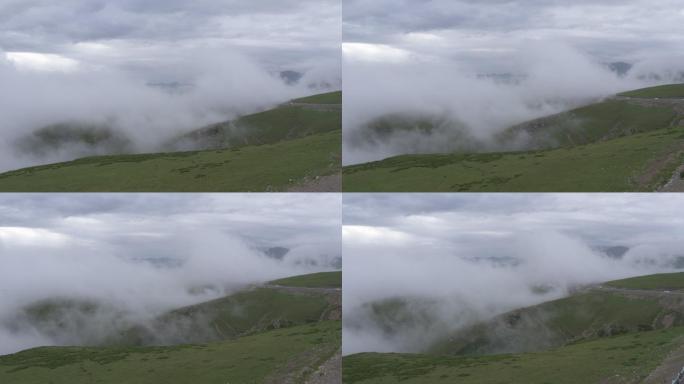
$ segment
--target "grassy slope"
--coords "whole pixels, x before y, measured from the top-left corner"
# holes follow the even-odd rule
[[[482,154],[410,155],[400,156],[377,162],[345,167],[343,190],[349,192],[403,191],[407,192],[492,191],[533,191],[537,192],[590,191],[610,192],[615,191],[652,190],[663,184],[671,175],[682,160],[681,151],[684,145],[684,128],[658,130],[580,146],[543,151]],[[664,162],[654,175],[648,175],[650,165],[661,160]]]
[[[166,326],[170,326],[172,330],[187,331],[187,336],[179,335],[182,341],[189,342],[194,342],[193,338],[198,336],[201,341],[207,338],[212,339],[234,338],[263,331],[269,329],[317,322],[325,318],[325,314],[331,309],[325,295],[316,293],[306,294],[298,294],[267,288],[258,288],[242,291],[227,297],[183,308],[173,311],[159,319],[158,326],[161,330]],[[199,328],[212,330],[212,334],[192,334],[193,330]]]
[[[605,291],[592,290],[565,298],[510,312],[493,320],[444,338],[445,342],[437,345],[427,354],[386,354],[366,353],[344,357],[344,383],[391,383],[399,381],[403,383],[521,383],[638,383],[658,365],[671,350],[684,344],[684,311],[679,298],[659,295],[636,295]],[[609,282],[604,285],[644,289],[670,287],[681,282],[683,274],[662,274]],[[499,354],[507,349],[518,354]]]
[[[552,347],[556,347],[582,339],[590,339],[610,335],[651,329],[663,326],[660,322],[667,315],[671,315],[676,324],[684,325],[684,312],[673,310],[668,310],[659,304],[657,299],[629,298],[618,294],[603,292],[589,292],[508,313],[490,321],[462,331],[452,336],[448,340],[433,347],[431,352],[442,354],[486,354],[506,352],[520,352],[537,351]]]
[[[684,336],[684,327],[619,336],[578,343],[541,353],[471,357],[454,357],[423,355],[364,353],[343,358],[343,382],[347,384],[366,383],[388,384],[399,382],[407,384],[473,383],[510,384],[524,383],[535,384],[617,383],[634,382],[644,377],[658,365],[671,350],[679,346]]]
[[[222,123],[197,130],[174,141],[183,139],[195,142],[197,147],[210,149],[202,151],[178,152],[89,157],[67,162],[21,169],[0,174],[0,191],[32,191],[39,192],[142,191],[207,192],[254,191],[260,192],[284,190],[300,181],[337,173],[341,167],[341,110],[317,110],[299,106],[283,106],[243,117],[234,122]],[[312,102],[331,103],[341,99],[341,91],[308,97]]]
[[[664,184],[681,162],[684,145],[684,131],[681,124],[676,128],[672,128],[680,117],[670,106],[646,106],[621,100],[608,100],[603,102],[525,123],[511,128],[497,137],[503,145],[525,135],[528,147],[541,149],[536,151],[469,154],[434,154],[398,156],[375,162],[345,167],[343,190],[351,192],[403,191],[407,192],[430,191],[528,191],[545,192],[580,191],[651,191]]]
[[[668,84],[670,85],[665,85],[640,89],[623,93],[618,96],[640,98],[684,98],[684,84]]]
[[[121,335],[114,343],[123,347],[52,347],[38,348],[0,357],[0,382],[43,383],[145,383],[154,382],[177,383],[197,382],[206,383],[262,383],[267,376],[276,384],[285,375],[291,375],[295,382],[311,372],[340,348],[341,338],[341,325],[339,321],[329,320],[327,315],[341,303],[331,301],[327,294],[318,292],[292,292],[269,288],[256,288],[242,291],[227,297],[171,311],[144,330],[132,329]],[[144,332],[162,333],[170,331],[181,344],[163,347],[133,346],[144,342]],[[56,302],[36,309],[36,315],[48,316],[55,311],[55,306],[64,307],[64,303]],[[293,287],[299,281],[306,285],[311,275],[289,277]],[[187,344],[191,342],[208,344]]]
[[[315,134],[341,130],[341,110],[319,110],[311,109],[301,106],[291,106],[285,105],[266,111],[241,117],[235,121],[216,124],[194,131],[179,138],[195,142],[195,148],[207,149],[224,148],[236,148],[251,145],[271,144],[282,141],[300,138]]]
[[[658,106],[643,106],[620,100],[607,100],[566,112],[530,121],[510,128],[497,138],[504,144],[520,133],[525,132],[530,138],[527,149],[548,149],[580,145],[651,131],[657,129],[669,127],[678,115],[670,107]]]
[[[97,191],[115,192],[120,191],[177,191],[220,192],[239,191],[271,191],[284,190],[295,181],[310,177],[338,172],[341,154],[341,138],[339,130],[269,145],[245,147],[233,150],[229,149],[157,154],[109,156],[86,158],[70,162],[34,167],[0,174],[0,191],[28,191],[43,192],[76,191],[80,192]]]
[[[217,384],[234,383],[263,383],[268,376],[279,376],[286,372],[294,372],[298,377],[301,370],[309,372],[334,353],[339,347],[341,339],[340,323],[330,321],[270,331],[234,340],[203,345],[190,345],[165,347],[110,348],[54,347],[38,348],[0,357],[0,383],[40,384],[119,383],[141,384],[154,383],[184,384],[189,383]]]
[[[216,341],[235,338],[264,331],[269,329],[301,325],[329,319],[337,320],[340,307],[339,294],[312,290],[301,291],[261,287],[241,291],[225,297],[174,310],[164,314],[143,326],[126,327],[122,324],[116,323],[99,333],[96,339],[84,339],[84,345],[166,345]],[[97,316],[98,309],[107,310],[94,302],[61,298],[38,301],[25,308],[26,317],[25,321],[37,330],[47,334],[60,334],[57,324],[68,324],[67,332],[74,332],[73,318],[89,321]]]
[[[271,281],[269,284],[285,286],[301,287],[322,288],[340,288],[342,284],[342,272],[338,271],[332,272],[324,272],[305,275],[292,277]]]
[[[343,92],[339,91],[322,94],[314,95],[297,99],[291,101],[295,103],[318,104],[342,104],[342,93]]]
[[[680,290],[684,289],[684,273],[669,273],[667,274],[662,274],[643,276],[614,281],[606,283],[606,285],[617,288],[649,290]]]

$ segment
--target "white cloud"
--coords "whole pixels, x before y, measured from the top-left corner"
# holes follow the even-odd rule
[[[38,244],[45,247],[61,247],[66,245],[72,240],[69,236],[53,231],[40,228],[18,227],[13,227],[5,226],[0,228],[0,244],[6,247],[21,246],[26,246]]]
[[[49,334],[22,320],[23,309],[41,300],[66,299],[94,301],[102,307],[86,323],[94,338],[90,342],[104,339],[113,326],[125,328],[134,324],[141,324],[168,310],[222,296],[253,283],[258,283],[281,277],[332,269],[334,258],[340,257],[340,196],[335,194],[182,194],[38,194],[30,195],[4,194],[0,199],[0,354],[41,345],[79,344],[85,336],[65,323],[58,334]],[[276,246],[291,249],[281,261],[265,256],[263,249]],[[122,318],[112,317],[110,311]]]
[[[342,50],[345,60],[354,61],[385,62],[393,63],[406,61],[411,58],[411,53],[405,50],[382,44],[356,43],[342,43]]]
[[[578,286],[631,276],[679,270],[684,259],[684,220],[679,213],[684,207],[684,195],[617,194],[356,194],[344,196],[344,228],[343,245],[344,261],[343,346],[345,354],[367,351],[416,352],[429,345],[444,334],[514,309],[562,297]],[[389,335],[375,322],[367,304],[397,297],[418,300],[436,321],[427,326],[407,326]],[[608,257],[600,248],[625,245],[630,250],[621,258]],[[539,286],[547,289],[546,293],[534,292]]]
[[[59,55],[33,52],[6,52],[6,58],[20,70],[24,70],[46,72],[72,72],[79,69],[79,61]]]

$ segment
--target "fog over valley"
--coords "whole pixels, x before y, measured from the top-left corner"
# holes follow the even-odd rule
[[[71,0],[54,4],[38,1],[9,1],[0,3],[0,16],[4,32],[0,38],[0,112],[4,118],[0,126],[0,171],[94,155],[169,151],[165,145],[182,134],[205,126],[274,107],[293,98],[340,89],[339,34],[339,4],[333,1],[322,1],[282,2],[264,1],[248,5],[232,0],[210,1],[125,1],[115,2]],[[324,30],[317,27],[320,22],[332,27]]]
[[[343,8],[343,64],[345,101],[344,118],[344,164],[355,164],[407,153],[472,152],[526,149],[523,142],[497,142],[497,135],[513,125],[599,101],[623,91],[660,84],[684,82],[684,65],[681,39],[684,11],[679,1],[664,1],[655,6],[643,0],[560,3],[552,0],[523,1],[503,0],[473,1],[469,0],[447,1],[424,2],[419,8],[409,1],[367,3],[353,0]],[[394,10],[391,14],[384,12],[388,6]]]
[[[343,224],[344,284],[344,354],[370,351],[383,352],[420,352],[439,342],[452,333],[512,310],[564,297],[585,287],[620,278],[684,270],[683,236],[684,221],[677,213],[684,202],[678,195],[537,194],[441,194],[427,195],[407,194],[345,195]]]
[[[6,354],[32,347],[46,345],[100,345],[116,340],[138,328],[147,330],[154,342],[163,344],[175,335],[172,329],[157,332],[151,324],[155,319],[171,310],[225,296],[250,286],[282,277],[341,269],[339,218],[340,196],[294,195],[290,194],[250,196],[243,194],[219,195],[107,195],[5,195],[0,201],[0,354]]]

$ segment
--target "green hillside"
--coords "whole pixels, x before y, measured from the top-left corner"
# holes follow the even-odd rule
[[[531,192],[583,192],[652,191],[667,181],[684,159],[684,128],[660,130],[569,148],[541,151],[470,154],[406,155],[370,163],[345,167],[343,173],[343,191],[348,192],[372,192],[391,191],[414,192],[484,192],[488,191]]]
[[[339,351],[341,344],[341,292],[319,288],[303,287],[293,283],[299,279],[306,284],[310,276],[292,277],[292,287],[273,287],[269,285],[246,289],[226,297],[171,311],[148,323],[121,330],[108,330],[107,341],[100,346],[82,347],[46,347],[32,349],[0,357],[0,383],[142,383],[159,382],[184,384],[190,382],[213,383],[303,383],[306,378],[321,374],[316,370]],[[60,299],[43,301],[27,308],[31,325],[40,331],[55,332],[55,324],[62,324],[71,320],[75,310],[81,315],[90,313],[97,322],[103,320],[95,315],[97,303]]]
[[[189,145],[195,149],[237,148],[244,146],[268,144],[305,137],[310,135],[341,130],[341,108],[313,108],[306,105],[315,103],[326,104],[341,104],[341,92],[313,96],[303,99],[298,99],[270,110],[241,117],[233,121],[216,124],[193,131],[178,138],[167,144],[171,147]],[[320,103],[327,100],[331,103]],[[338,99],[339,103],[332,103]]]
[[[667,290],[684,290],[684,273],[668,273],[666,274],[662,274],[643,276],[614,281],[606,283],[606,285],[617,288],[648,290],[658,290],[662,291]]]
[[[69,162],[27,168],[0,174],[0,191],[69,192],[152,192],[174,191],[179,192],[282,191],[307,178],[339,173],[341,153],[341,134],[337,131],[266,145],[244,147],[237,149],[228,149],[154,154],[107,156],[85,158]]]
[[[668,85],[665,85],[653,87],[645,88],[619,94],[619,96],[627,97],[640,98],[684,98],[684,84],[672,84]]]
[[[277,328],[301,325],[326,320],[340,320],[341,293],[322,289],[309,289],[304,285],[293,284],[300,278],[292,277],[293,287],[305,289],[283,289],[269,285],[243,290],[222,298],[174,310],[164,314],[151,322],[124,328],[120,326],[116,328],[116,320],[106,330],[107,334],[100,334],[90,340],[82,336],[83,344],[132,345],[139,346],[165,344],[181,344],[216,341],[235,338]],[[64,298],[37,301],[24,309],[25,316],[22,320],[43,333],[53,335],[65,330],[74,331],[74,320],[85,330],[88,326],[84,322],[97,317],[99,312],[119,314],[93,301],[76,300]],[[306,284],[306,275],[301,281]]]
[[[191,343],[234,338],[271,329],[313,323],[323,320],[340,320],[336,315],[339,311],[339,296],[316,291],[297,292],[268,288],[257,288],[236,293],[227,297],[196,305],[175,310],[163,316],[149,328],[130,330],[124,338],[137,344],[166,343],[170,340],[175,343]]]
[[[342,104],[342,91],[335,91],[337,92],[332,92],[316,95],[301,98],[292,100],[293,103],[316,104]]]
[[[324,272],[298,276],[276,280],[270,282],[271,285],[287,286],[310,287],[315,288],[341,288],[342,282],[342,272],[338,271],[333,272]]]
[[[378,192],[382,191],[415,192],[497,191],[524,192],[574,192],[653,191],[665,184],[684,161],[684,105],[678,101],[656,100],[646,102],[621,98],[615,98],[563,113],[524,123],[510,128],[496,137],[497,146],[504,148],[525,148],[525,151],[476,153],[424,154],[397,156],[379,161],[345,167],[343,171],[344,180],[343,189],[348,192]],[[476,145],[466,139],[465,148]],[[482,146],[481,150],[492,150]]]
[[[592,339],[618,334],[664,328],[676,325],[684,326],[684,306],[678,303],[679,297],[667,300],[658,296],[649,296],[631,295],[621,292],[594,290],[565,298],[510,312],[491,320],[460,331],[430,349],[431,353],[459,355],[468,354],[514,353],[539,351],[586,339]]]
[[[162,347],[124,347],[120,348],[50,347],[38,348],[0,357],[0,383],[42,384],[49,383],[57,384],[124,383],[139,384],[158,383],[178,384],[197,383],[215,384],[236,383],[281,383],[288,379],[299,383],[339,349],[341,338],[340,321],[328,321],[269,331],[233,340],[206,344]]]
[[[523,141],[526,148],[531,149],[547,149],[563,147],[570,147],[597,142],[673,126],[678,120],[678,114],[671,106],[663,105],[641,105],[625,100],[611,99],[550,116],[530,121],[510,128],[496,138],[502,146],[509,142]],[[519,138],[524,135],[524,139]]]
[[[364,353],[343,357],[343,383],[348,384],[391,384],[399,382],[407,384],[476,384],[485,383],[508,384],[558,384],[641,383],[670,353],[684,345],[684,327],[670,329],[610,337],[569,345],[541,353],[531,353],[469,357],[451,356]]]
[[[53,192],[170,192],[250,192],[285,191],[289,189],[306,190],[310,182],[324,176],[339,174],[341,167],[341,108],[322,109],[286,104],[275,109],[243,117],[235,121],[216,125],[195,131],[168,144],[169,148],[187,146],[203,150],[142,154],[87,157],[67,162],[31,167],[0,174],[0,191]]]
[[[419,383],[603,383],[662,383],[684,367],[684,293],[661,290],[682,278],[682,274],[662,274],[609,282],[599,286],[588,287],[569,297],[515,310],[445,335],[422,354],[390,354],[364,353],[344,357],[344,383],[390,383],[394,382]],[[392,327],[420,321],[425,326],[431,315],[414,302],[396,299],[372,305],[375,322],[387,332],[396,331]]]

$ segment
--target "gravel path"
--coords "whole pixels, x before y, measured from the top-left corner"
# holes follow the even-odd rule
[[[341,348],[334,355],[318,368],[318,370],[311,375],[305,384],[342,384],[342,365]]]
[[[643,384],[671,384],[673,379],[675,379],[684,366],[684,337],[680,337],[678,341],[680,345],[671,352],[662,363],[651,372],[648,377],[641,382]],[[681,307],[682,299],[684,296],[684,291],[670,290],[649,290],[620,288],[600,285],[587,288],[593,290],[618,293],[635,297],[661,298],[661,303]],[[660,319],[661,322],[666,319]]]
[[[649,107],[655,106],[666,107],[673,107],[675,111],[679,113],[680,115],[684,114],[684,98],[639,98],[619,96],[616,96],[611,99],[622,101],[626,101],[637,105]]]
[[[671,178],[664,186],[657,190],[657,192],[684,192],[684,179],[682,179],[682,174],[684,174],[684,165],[682,165],[676,169]]]
[[[651,373],[641,384],[671,384],[672,382],[677,376],[684,366],[684,339],[680,339],[680,346],[671,352],[663,362],[655,369]]]
[[[321,294],[325,295],[332,309],[324,313],[324,317],[320,320],[341,320],[341,288],[309,287],[297,287],[269,284],[265,284],[260,287],[280,290],[285,292],[299,294]],[[316,368],[314,372],[309,375],[307,380],[304,384],[342,384],[341,367],[341,349],[338,349],[329,359]],[[266,384],[294,384],[298,373],[287,368],[284,372],[280,372],[275,374],[266,381]],[[297,358],[313,361],[321,351],[312,351],[303,354]]]
[[[620,96],[616,96],[611,99],[625,101],[637,105],[647,107],[668,107],[673,109],[678,114],[671,123],[671,127],[680,126],[684,126],[684,98],[639,98]],[[684,169],[684,163],[676,169],[671,178],[666,184],[658,189],[657,192],[684,192],[684,180],[682,180],[681,173]],[[661,168],[668,165],[672,161],[674,157],[678,157],[682,150],[680,143],[677,148],[673,148],[668,158],[658,159],[655,163],[651,165],[652,169],[643,176],[648,177],[650,172],[654,177]]]

